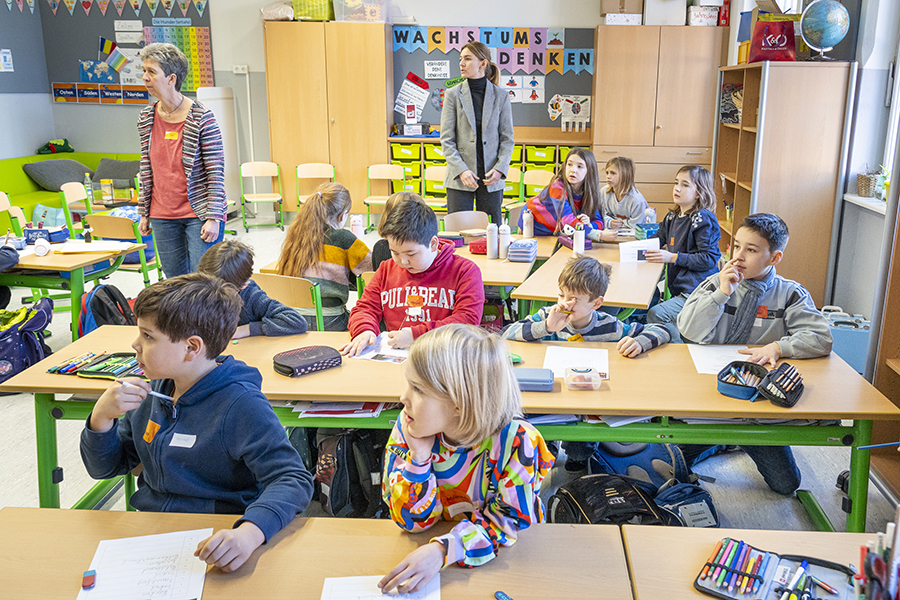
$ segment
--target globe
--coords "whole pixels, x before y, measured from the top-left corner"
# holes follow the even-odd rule
[[[816,0],[803,11],[800,22],[801,36],[806,44],[820,53],[820,59],[824,58],[824,52],[830,50],[841,41],[842,41],[848,32],[850,19],[848,9],[836,0]]]

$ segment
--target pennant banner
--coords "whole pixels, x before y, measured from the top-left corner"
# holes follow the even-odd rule
[[[12,0],[6,0],[6,3],[9,11],[11,12],[12,8]]]
[[[126,4],[126,0],[113,0],[114,7],[115,7],[117,12],[120,17],[122,16],[123,10]]]
[[[19,8],[20,12],[20,13],[24,12],[24,0],[16,0],[18,8]]]
[[[184,17],[186,17],[189,8],[191,4],[191,0],[178,0],[178,5]]]
[[[445,37],[445,28],[441,27],[428,27],[428,46],[427,51],[430,52],[434,50],[445,52],[446,44]]]
[[[142,4],[143,0],[128,0],[131,5],[134,11],[136,16],[139,16],[141,4]]]
[[[64,3],[70,14],[71,15],[72,15],[74,10],[75,4],[75,0],[64,0]]]
[[[151,13],[155,17],[157,8],[159,4],[159,0],[145,0],[145,4],[148,8]]]
[[[166,12],[167,16],[171,16],[171,12],[174,6],[174,0],[162,0],[163,2],[163,6]]]
[[[93,3],[93,0],[80,0],[80,3],[84,10],[86,15],[89,16]]]
[[[31,14],[35,13],[34,12],[35,6],[35,0],[26,0],[30,10]]]
[[[193,0],[194,5],[198,12],[200,17],[202,17],[208,0]]]
[[[54,16],[56,15],[59,4],[59,0],[48,0],[48,3]]]
[[[101,14],[105,17],[106,13],[110,0],[96,0],[98,7],[101,11]]]

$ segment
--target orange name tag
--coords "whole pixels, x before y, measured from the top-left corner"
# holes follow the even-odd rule
[[[176,131],[165,132],[165,139],[168,140],[178,140],[178,132]]]
[[[756,317],[756,318],[765,319],[767,318],[768,312],[767,306],[759,306],[757,310]]]
[[[147,425],[145,432],[143,436],[144,442],[151,443],[159,429],[160,429],[160,425],[156,423],[149,419]]]
[[[673,248],[675,244],[674,243],[674,236],[671,236],[670,238],[669,247],[672,248]]]

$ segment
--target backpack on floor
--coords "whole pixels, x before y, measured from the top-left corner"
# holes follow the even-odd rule
[[[0,383],[35,364],[51,354],[51,349],[44,343],[44,331],[52,319],[53,303],[49,297],[42,297],[33,308],[23,307],[15,311],[0,310]]]
[[[655,492],[672,479],[679,483],[694,483],[699,478],[689,470],[681,450],[676,444],[652,443],[630,443],[600,442],[589,460],[589,474],[602,473],[623,475],[651,483]]]
[[[681,525],[682,523],[668,511],[661,509],[653,499],[656,489],[650,483],[629,477],[612,474],[598,474],[583,476],[560,487],[556,493],[549,499],[547,512],[550,523],[605,524]]]
[[[105,324],[118,325],[136,325],[136,319],[127,299],[114,285],[105,284],[96,286],[89,292],[82,296],[81,309],[78,326],[79,338]]]
[[[325,511],[330,515],[338,517],[357,517],[368,518],[380,516],[384,511],[381,490],[381,475],[385,447],[389,434],[388,430],[335,430],[319,429],[317,436],[316,478],[319,488],[319,499]]]

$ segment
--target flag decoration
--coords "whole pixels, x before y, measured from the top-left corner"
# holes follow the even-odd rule
[[[28,4],[31,14],[35,13],[34,12],[35,4],[35,0],[26,0]]]
[[[89,14],[93,4],[93,0],[80,0],[80,2],[87,16],[89,16]]]
[[[117,10],[118,16],[122,17],[123,10],[126,4],[126,0],[113,0],[114,6]]]
[[[56,15],[59,4],[59,0],[48,0],[48,3],[54,16]],[[8,0],[8,3],[10,3],[10,0]]]
[[[174,4],[174,0],[162,0],[164,9],[165,9],[167,16],[171,16],[171,14]]]
[[[118,48],[114,48],[106,59],[106,61],[116,72],[120,72],[129,61],[129,60],[125,55],[120,52]]]
[[[73,15],[73,13],[75,5],[75,0],[63,0],[66,7],[71,15]]]
[[[202,17],[208,0],[193,0],[194,5],[198,12],[200,17]]]
[[[12,8],[12,0],[6,0],[6,3],[9,11],[11,12]]]
[[[159,2],[159,0],[145,0],[145,5],[147,6],[151,13],[151,15],[155,16],[156,12]]]
[[[182,14],[186,17],[187,12],[191,4],[191,0],[178,0],[178,5],[181,10]]]
[[[129,0],[129,1],[131,5],[134,10],[136,16],[139,16],[140,8],[143,0]]]
[[[24,0],[16,0],[18,8],[19,8],[21,14],[23,12],[24,6]]]
[[[117,47],[116,43],[101,36],[99,39],[99,52],[103,54],[109,54]]]

